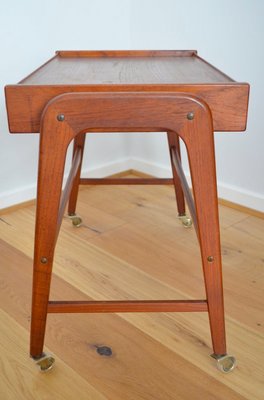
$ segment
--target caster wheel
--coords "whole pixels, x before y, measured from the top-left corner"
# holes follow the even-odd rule
[[[72,219],[72,223],[74,227],[80,227],[82,223],[82,219],[80,217],[76,216],[73,218]]]
[[[179,220],[180,219],[182,223],[185,228],[190,228],[192,225],[192,219],[189,217],[185,215],[181,216],[179,216]]]
[[[72,216],[70,215],[69,217],[72,221],[72,225],[75,227],[80,227],[82,225],[82,221],[81,217],[80,217],[76,215],[72,215]]]
[[[36,364],[39,368],[41,372],[46,372],[52,369],[54,365],[55,361],[55,358],[49,354],[43,353],[43,354],[40,358],[34,359],[34,360]]]
[[[232,356],[226,355],[217,357],[219,356],[212,355],[212,357],[216,359],[217,363],[217,367],[220,371],[224,373],[228,373],[234,370],[236,366],[236,360],[234,356]]]

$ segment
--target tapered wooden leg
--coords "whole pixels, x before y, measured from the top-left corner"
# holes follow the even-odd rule
[[[31,330],[30,353],[33,358],[37,359],[42,356],[46,322],[52,267],[57,234],[57,225],[65,160],[68,142],[65,142],[65,137],[58,131],[56,135],[52,135],[51,128],[47,127],[41,134],[39,161],[37,204],[35,238],[33,281],[32,307],[31,322]]]
[[[185,214],[185,207],[184,194],[181,186],[181,182],[178,175],[173,162],[171,158],[171,162],[173,177],[175,192],[178,211],[179,216],[184,216]],[[174,147],[177,151],[180,156],[180,148],[179,137],[176,133],[172,132],[167,132],[168,143],[169,145],[169,150]],[[171,157],[171,150],[170,152],[170,159]]]
[[[68,214],[71,216],[75,215],[76,211],[76,207],[78,195],[79,186],[81,173],[81,169],[84,150],[85,143],[85,139],[86,135],[81,133],[75,138],[74,142],[73,155],[73,159],[77,149],[81,149],[81,162],[76,175],[75,179],[74,179],[72,188],[71,193],[69,198],[68,209]]]
[[[198,234],[200,245],[207,298],[211,332],[214,354],[217,356],[226,354],[226,346],[223,295],[222,274],[218,209],[216,181],[216,171],[215,166],[214,143],[211,118],[208,112],[207,118],[205,117],[199,121],[193,121],[189,123],[194,127],[190,130],[188,139],[186,144],[188,152],[197,217],[198,229]]]

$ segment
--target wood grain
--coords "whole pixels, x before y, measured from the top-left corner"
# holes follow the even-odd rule
[[[86,92],[166,92],[191,93],[209,104],[212,112],[215,131],[244,131],[246,128],[249,91],[249,85],[245,83],[230,83],[228,84],[183,84],[179,85],[175,84],[165,85],[166,84],[141,85],[137,84],[131,85],[113,85],[109,84],[93,85],[84,84],[75,86],[67,85],[41,86],[43,85],[9,85],[5,87],[5,92],[8,115],[9,129],[11,133],[39,133],[41,115],[47,103],[53,98],[61,94],[75,92],[79,93]]]
[[[48,313],[117,313],[132,312],[136,313],[141,312],[194,312],[208,311],[208,308],[206,300],[137,300],[118,300],[116,301],[49,301],[48,308]]]
[[[132,52],[130,56],[98,57],[83,56],[79,57],[77,53],[73,54],[72,56],[62,57],[58,55],[30,76],[19,83],[22,85],[57,85],[80,84],[93,84],[97,85],[106,84],[149,84],[184,84],[188,83],[192,84],[229,83],[234,81],[214,68],[212,68],[201,59],[187,53],[187,55],[161,56],[157,55],[153,56],[134,56]]]
[[[196,367],[187,362],[188,368],[184,372],[182,365],[185,361],[156,341],[124,320],[120,317],[112,315],[100,317],[95,314],[93,318],[78,318],[68,315],[64,318],[60,314],[50,318],[50,330],[47,343],[51,350],[61,352],[63,361],[67,364],[91,386],[107,397],[118,399],[150,398],[163,399],[165,394],[167,399],[188,399],[189,395],[182,382],[190,382],[191,393],[197,393],[198,400],[203,398],[205,389],[210,399],[216,389],[218,390],[215,398],[220,400],[222,396],[228,396],[232,399],[242,399],[236,393],[223,385],[214,378],[206,375]],[[20,252],[16,251],[12,255],[12,248],[1,242],[5,249],[4,253],[6,262],[15,255],[23,265],[23,270],[19,269],[17,279],[27,284],[20,284],[16,298],[9,296],[4,304],[4,308],[10,311],[18,323],[28,326],[28,320],[25,313],[18,312],[17,303],[23,295],[25,310],[29,311],[30,307],[30,284],[29,275],[31,275],[30,260],[22,256]],[[84,295],[55,276],[54,282],[56,295],[60,298],[65,296],[65,291],[70,295]],[[6,269],[3,277],[5,284],[5,293],[17,289],[12,285],[16,284],[11,270]],[[114,354],[109,358],[99,356],[95,349],[103,345],[110,345]],[[45,396],[45,391],[41,391],[39,397]],[[6,389],[4,384],[5,391],[13,392],[12,388]],[[26,343],[23,348],[26,353]],[[65,379],[71,380],[65,374]],[[211,382],[211,389],[207,386]],[[60,362],[56,370],[60,368]],[[38,376],[38,370],[34,372]],[[137,369],[140,363],[141,368]],[[158,367],[154,370],[154,365]],[[15,399],[16,393],[13,393]]]
[[[76,397],[81,400],[85,400],[87,397],[97,400],[106,400],[107,398],[98,391],[70,367],[58,357],[56,361],[58,367],[53,374],[46,374],[36,373],[36,367],[33,362],[29,359],[26,349],[28,340],[28,332],[12,317],[1,309],[0,312],[0,322],[1,326],[0,339],[1,362],[0,365],[1,374],[0,389],[0,396],[2,400],[21,399],[30,400],[51,398],[71,400]]]
[[[248,83],[238,83],[198,56],[196,51],[158,51],[60,51],[51,59],[16,85],[7,85],[5,89],[10,132],[17,133],[27,132],[28,133],[39,132],[41,114],[49,101],[60,94],[75,92],[153,92],[162,91],[192,93],[208,103],[213,114],[214,130],[223,131],[240,131],[245,130],[247,115],[249,88]]]
[[[230,351],[238,358],[238,367],[231,375],[223,376],[215,367],[214,362],[208,356],[211,347],[207,315],[198,313],[186,314],[167,313],[103,315],[48,315],[47,346],[54,353],[57,360],[56,369],[48,375],[40,375],[28,357],[28,338],[32,269],[32,248],[34,229],[34,206],[4,214],[0,223],[0,244],[1,258],[0,281],[0,304],[3,311],[1,341],[7,350],[1,362],[1,375],[7,371],[10,376],[16,376],[11,385],[5,374],[0,384],[2,398],[27,400],[32,390],[36,399],[46,399],[49,388],[44,382],[55,373],[55,379],[51,385],[57,384],[57,397],[71,398],[70,384],[82,400],[81,393],[92,393],[91,398],[99,399],[97,392],[104,398],[125,399],[188,399],[192,397],[200,399],[235,399],[262,400],[264,388],[263,378],[264,336],[263,311],[263,220],[220,206],[221,215],[228,342]],[[168,186],[122,187],[97,186],[81,189],[77,209],[83,214],[84,226],[78,229],[73,228],[69,219],[64,219],[56,253],[51,299],[60,300],[67,298],[75,300],[145,298],[181,297],[189,298],[203,295],[203,288],[201,268],[197,268],[199,252],[193,229],[185,231],[175,216],[175,202],[173,188]],[[107,345],[112,348],[113,356],[104,358],[96,353],[97,346]],[[23,353],[23,358],[17,357],[17,351]],[[69,375],[64,373],[64,367],[69,369]],[[8,318],[17,321],[11,325]],[[62,391],[68,387],[68,396]],[[172,262],[176,256],[179,263]],[[26,392],[20,391],[24,384]],[[110,205],[105,209],[105,200]],[[75,381],[81,392],[74,386]],[[6,338],[10,336],[9,345]]]
[[[75,147],[72,168],[62,196],[61,192],[66,154],[69,143],[90,129],[102,129],[120,128],[120,130],[133,129],[140,131],[147,129],[170,132],[183,140],[186,146],[189,158],[193,186],[194,202],[193,202],[181,168],[180,156],[173,158],[177,147],[171,148],[172,158],[188,203],[193,219],[200,245],[212,341],[213,352],[216,357],[227,354],[225,330],[222,278],[217,198],[212,116],[208,105],[197,98],[190,95],[175,93],[104,93],[68,93],[55,98],[47,105],[41,119],[41,128],[38,179],[36,222],[34,256],[33,291],[31,321],[31,336],[30,353],[32,357],[39,358],[43,352],[52,269],[57,235],[65,206],[70,194],[69,189],[74,181],[78,184],[83,145]],[[113,312],[127,309],[136,310],[135,305],[125,302],[121,306],[112,307]],[[76,303],[69,309],[73,312],[84,311],[84,305]],[[150,304],[142,302],[140,306],[141,312],[149,310]],[[183,305],[179,302],[170,304],[177,309],[184,311]],[[192,302],[185,309],[196,311],[196,304]],[[165,311],[173,310],[167,305],[161,309]],[[95,308],[86,305],[87,312]],[[161,303],[157,303],[157,312]],[[65,311],[65,306],[59,305]],[[154,303],[150,305],[154,309]],[[189,118],[190,113],[193,117]]]

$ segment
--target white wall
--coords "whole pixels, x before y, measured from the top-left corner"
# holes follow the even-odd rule
[[[264,147],[263,108],[264,81],[263,77],[264,53],[263,49],[264,33],[264,0],[162,0],[135,0],[131,2],[130,23],[131,48],[148,49],[197,49],[200,55],[236,80],[250,83],[251,87],[249,108],[248,125],[246,133],[216,133],[216,152],[217,160],[219,196],[249,207],[264,211],[264,160],[263,151]],[[157,162],[160,166],[160,176],[166,174],[169,167],[169,160],[165,153],[166,149],[165,135],[161,135],[152,142],[148,136],[139,140],[135,135],[131,140],[130,146],[133,157],[138,159],[134,162],[140,168],[141,162],[151,173],[151,165]],[[152,171],[158,171],[155,164]]]
[[[10,0],[6,2],[0,1],[0,48],[1,52],[0,75],[0,85],[15,83],[51,56],[58,49],[197,49],[200,55],[214,64],[238,81],[248,81],[251,85],[251,91],[248,126],[247,133],[216,133],[217,163],[220,195],[230,200],[264,211],[264,159],[262,154],[264,146],[262,123],[262,103],[261,98],[264,88],[263,72],[261,69],[264,64],[263,48],[264,30],[264,1],[260,0],[78,0]],[[132,167],[164,176],[169,174],[169,162],[165,135],[155,134],[154,136],[138,134],[131,136],[117,135],[109,137],[100,134],[95,137],[89,136],[84,168],[101,175]],[[0,208],[34,197],[36,180],[38,135],[9,135],[7,125],[3,89],[0,94]]]
[[[0,209],[35,197],[36,187],[37,167],[38,135],[10,135],[8,131],[3,89],[5,85],[17,82],[52,56],[57,49],[117,49],[129,47],[129,0],[31,0],[0,0],[0,52],[1,56],[0,69],[0,83],[1,87],[0,96]],[[94,169],[100,167],[99,173],[110,173],[122,169],[127,169],[128,149],[124,135],[115,135],[110,138],[101,134],[93,138],[91,134],[87,139],[89,150],[86,156],[84,168]],[[114,161],[119,163],[106,169],[101,167]],[[103,149],[100,154],[98,148]]]

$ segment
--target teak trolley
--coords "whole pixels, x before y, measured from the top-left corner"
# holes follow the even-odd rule
[[[208,311],[214,356],[221,371],[228,372],[235,367],[235,358],[227,355],[226,346],[218,212],[213,131],[244,131],[246,126],[249,86],[245,83],[237,83],[199,57],[196,51],[59,51],[53,58],[16,85],[9,85],[5,87],[10,133],[40,133],[39,165],[35,241],[33,287],[30,354],[43,371],[49,369],[54,363],[54,357],[43,353],[43,348],[47,313],[166,312],[189,312]],[[206,299],[199,300],[143,301],[48,301],[55,245],[66,205],[74,225],[79,226],[82,220],[75,214],[79,183],[90,184],[174,184],[179,215],[186,226],[194,224],[200,245],[206,292]],[[110,179],[81,179],[81,168],[86,132],[111,132],[115,131],[132,132],[167,132],[173,175],[173,179]],[[186,144],[192,180],[193,196],[188,186],[181,164],[179,138]],[[62,192],[62,185],[67,148],[74,139],[72,167],[65,187]],[[188,205],[192,220],[185,215],[185,199]]]

